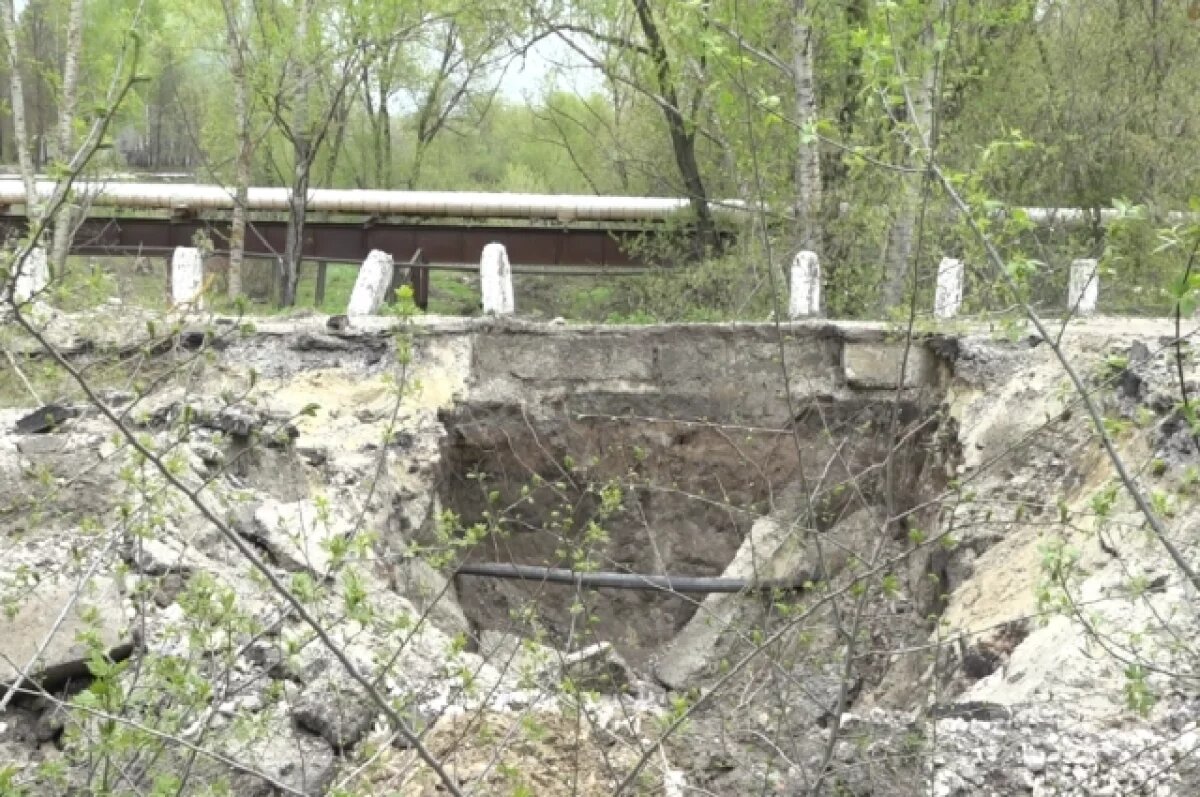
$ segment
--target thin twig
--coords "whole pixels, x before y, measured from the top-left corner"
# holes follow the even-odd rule
[[[38,394],[17,364],[10,351],[6,349],[4,351],[7,361],[33,399],[37,406],[44,406],[45,403]]]

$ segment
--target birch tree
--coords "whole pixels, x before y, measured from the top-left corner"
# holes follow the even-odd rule
[[[78,92],[79,68],[83,46],[84,0],[71,0],[69,10],[58,114],[55,158],[63,166],[70,162],[73,154],[74,142],[73,131]],[[61,274],[65,269],[75,223],[72,207],[69,203],[55,220],[50,259],[50,266],[54,274]]]
[[[935,0],[923,20],[915,53],[923,58],[918,62],[920,73],[914,90],[904,92],[903,118],[908,122],[897,124],[900,134],[905,140],[903,147],[906,157],[903,162],[911,166],[922,166],[934,143],[933,114],[937,77],[936,29],[945,12],[946,0]],[[885,281],[881,298],[883,311],[900,306],[904,298],[905,285],[912,267],[913,248],[919,213],[921,176],[914,174],[905,176],[896,218],[889,232],[885,263]],[[902,60],[899,68],[905,68]]]
[[[251,136],[250,78],[248,72],[248,39],[241,0],[221,0],[226,24],[226,45],[233,84],[233,104],[237,153],[235,165],[234,206],[231,221],[229,264],[227,292],[230,299],[237,299],[242,293],[242,266],[244,255],[248,191],[251,179],[253,148]]]
[[[4,28],[14,138],[21,178],[24,184],[26,200],[26,215],[32,228],[40,219],[40,206],[37,196],[34,167],[27,126],[24,96],[24,85],[21,71],[25,60],[13,0],[0,0],[0,14]]]
[[[822,181],[819,150],[814,130],[818,119],[819,109],[814,70],[815,37],[810,15],[810,0],[794,0],[792,78],[794,86],[795,120],[799,130],[795,172],[795,192],[796,220],[800,249],[819,251],[821,236],[819,217],[822,200]]]

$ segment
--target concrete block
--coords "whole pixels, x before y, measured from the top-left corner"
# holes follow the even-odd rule
[[[708,595],[701,603],[693,617],[665,647],[655,668],[655,674],[661,682],[674,689],[687,688],[698,677],[718,663],[729,651],[731,630],[744,626],[742,619],[761,605],[761,597],[728,593]],[[756,520],[731,562],[721,575],[725,578],[765,580],[795,578],[806,560],[803,531],[770,515]]]
[[[14,284],[14,297],[17,302],[26,302],[45,289],[49,282],[49,272],[46,254],[43,248],[35,247],[29,253],[25,260],[21,265]]]
[[[894,389],[899,379],[901,366],[904,361],[905,343],[847,342],[843,348],[842,364],[845,377],[850,386],[869,389]],[[919,344],[915,343],[908,348],[908,356],[904,374],[904,388],[917,387],[925,381],[929,364],[929,353]]]
[[[174,251],[171,264],[171,300],[173,306],[199,310],[203,309],[203,261],[199,249],[188,247],[177,247]]]
[[[87,618],[95,610],[95,630],[105,651],[117,658],[127,655],[132,642],[127,628],[122,598],[115,580],[97,577],[77,591],[77,582],[69,578],[48,579],[40,583],[18,600],[15,614],[10,616],[0,611],[0,684],[8,684],[20,677],[19,667],[24,667],[37,656],[27,675],[51,682],[87,673],[88,646],[76,638],[79,634],[94,628]],[[55,627],[61,613],[63,621]]]
[[[1098,261],[1093,258],[1077,259],[1072,262],[1069,281],[1068,300],[1068,311],[1085,316],[1093,314],[1096,310],[1098,299],[1099,276],[1098,271]]]
[[[791,267],[789,307],[789,317],[793,319],[820,315],[820,299],[821,279],[819,261],[817,254],[807,250],[802,250],[796,254]]]
[[[371,250],[360,269],[345,315],[349,317],[375,315],[382,305],[392,281],[394,270],[394,261],[390,254],[377,250]]]
[[[481,257],[480,275],[483,310],[485,314],[505,315],[515,313],[515,307],[511,267],[505,247],[499,243],[490,243],[485,246]]]
[[[949,319],[957,316],[961,306],[963,295],[964,265],[961,260],[953,258],[943,258],[938,266],[934,307],[934,317],[940,319]]]

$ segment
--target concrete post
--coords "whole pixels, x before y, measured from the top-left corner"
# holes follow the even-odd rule
[[[360,269],[347,309],[346,315],[351,317],[373,315],[377,313],[384,300],[392,281],[394,266],[392,255],[378,250],[371,250]]]
[[[1098,262],[1095,258],[1075,259],[1071,265],[1068,296],[1068,311],[1084,316],[1093,314],[1097,308],[1099,279],[1098,272]]]
[[[177,247],[174,251],[171,263],[171,299],[173,307],[186,307],[196,310],[203,310],[203,262],[199,248]]]
[[[961,260],[953,258],[943,258],[939,264],[937,274],[934,308],[934,316],[938,319],[949,319],[957,316],[961,306],[963,294],[964,270],[964,265]]]
[[[515,303],[513,290],[511,266],[504,246],[499,243],[490,243],[483,248],[480,265],[480,275],[483,310],[485,314],[507,315],[515,312]]]
[[[820,297],[821,281],[819,261],[817,254],[807,250],[802,250],[796,254],[791,267],[790,284],[789,317],[793,319],[820,315]]]
[[[14,297],[17,302],[25,302],[46,288],[49,281],[49,271],[45,250],[40,247],[35,247],[30,252],[21,266],[14,283]]]

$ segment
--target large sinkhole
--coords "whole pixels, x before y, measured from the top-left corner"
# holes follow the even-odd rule
[[[442,459],[441,502],[468,526],[477,524],[478,542],[464,550],[462,560],[680,576],[719,576],[730,562],[758,516],[781,508],[804,490],[818,499],[812,505],[820,532],[865,505],[884,505],[889,477],[894,488],[893,511],[899,513],[922,502],[945,485],[936,453],[937,417],[915,402],[871,397],[812,402],[793,422],[772,429],[699,421],[654,420],[634,417],[581,417],[564,410],[537,415],[512,404],[461,405],[441,417],[447,429]],[[702,596],[679,596],[656,591],[634,591],[461,576],[456,581],[463,610],[477,629],[546,635],[548,642],[565,647],[598,640],[609,640],[635,666],[642,665],[689,620]]]

